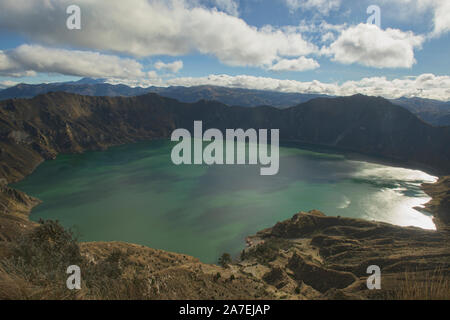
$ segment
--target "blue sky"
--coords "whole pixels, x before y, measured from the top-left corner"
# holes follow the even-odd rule
[[[134,0],[126,2],[118,0],[1,0],[0,5],[0,88],[23,82],[34,83],[76,80],[82,77],[106,78],[108,82],[142,86],[157,85],[192,85],[207,84],[291,92],[322,93],[340,95],[359,93],[389,97],[414,96],[450,101],[450,1],[446,0],[208,0]],[[80,9],[81,30],[69,30],[65,24],[70,15],[65,12],[69,5],[77,5]],[[366,23],[369,16],[366,9],[372,5],[380,7],[381,28]]]

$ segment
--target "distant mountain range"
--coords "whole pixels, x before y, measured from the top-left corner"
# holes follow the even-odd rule
[[[328,97],[324,95],[314,94],[286,93],[269,91],[209,86],[181,87],[153,87],[145,88],[137,87],[133,88],[125,85],[114,85],[106,83],[104,79],[95,79],[85,78],[75,82],[70,82],[32,85],[26,84],[20,84],[0,91],[0,100],[15,98],[30,98],[51,92],[64,92],[90,96],[127,97],[137,96],[149,93],[156,93],[161,96],[175,99],[187,103],[194,103],[202,100],[217,101],[230,106],[254,107],[263,105],[279,108],[287,108],[321,97]],[[418,98],[403,98],[390,101],[407,109],[426,122],[435,126],[450,126],[450,102],[445,102],[434,100]]]
[[[445,102],[434,100],[418,98],[402,98],[400,99],[392,100],[393,103],[402,106],[406,108],[413,113],[423,120],[433,125],[438,126],[450,126],[450,101]]]
[[[266,105],[282,108],[289,107],[305,102],[318,97],[325,97],[324,95],[312,94],[284,93],[279,92],[210,86],[180,87],[181,86],[169,87],[150,87],[146,88],[136,87],[131,87],[124,85],[114,85],[106,83],[101,79],[96,79],[84,78],[78,81],[72,82],[41,84],[34,85],[26,84],[20,84],[0,91],[0,100],[4,100],[14,98],[31,98],[41,94],[52,92],[65,92],[93,96],[121,96],[125,97],[136,96],[148,93],[156,93],[162,96],[179,100],[180,102],[193,103],[201,100],[216,101],[232,106],[235,105],[246,107],[252,107]]]

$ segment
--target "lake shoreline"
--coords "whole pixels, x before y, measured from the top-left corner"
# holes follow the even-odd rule
[[[300,150],[305,150],[317,153],[327,153],[344,156],[344,158],[351,161],[366,162],[372,164],[390,166],[402,169],[408,169],[421,171],[430,174],[434,175],[434,173],[430,171],[424,171],[423,166],[420,166],[404,163],[390,159],[361,154],[350,151],[340,150],[331,146],[311,144],[298,141],[285,141],[280,141],[280,147],[293,148]],[[439,219],[435,208],[430,204],[436,201],[436,194],[432,192],[432,188],[430,186],[439,184],[440,179],[445,179],[445,176],[436,176],[436,183],[425,183],[420,187],[423,192],[431,197],[431,199],[428,203],[424,203],[422,207],[416,207],[433,215],[433,219]],[[83,154],[87,152],[103,152],[115,148],[133,145],[145,144],[155,141],[171,141],[166,138],[151,138],[130,143],[105,146],[104,148],[91,150],[85,150],[79,154]],[[29,216],[31,214],[33,209],[43,203],[42,200],[28,195],[20,190],[8,184],[3,186],[25,194],[24,195],[33,199],[34,203],[33,207],[29,209],[28,214]],[[53,161],[56,157],[53,159],[43,160],[32,169],[31,173],[19,180],[12,183],[13,185],[19,183],[33,173],[42,163],[49,161]],[[63,153],[60,155],[69,155],[74,153]],[[442,222],[438,224],[442,227]]]
[[[411,161],[407,161],[399,159],[396,160],[391,158],[374,155],[359,153],[353,150],[344,150],[344,149],[328,145],[323,145],[313,144],[305,142],[294,140],[285,140],[280,142],[280,146],[288,146],[291,144],[298,148],[313,151],[322,150],[318,152],[332,153],[345,156],[348,160],[369,162],[370,163],[389,166],[414,170],[418,170],[434,176],[439,177],[445,176],[443,171],[418,163],[412,163]]]

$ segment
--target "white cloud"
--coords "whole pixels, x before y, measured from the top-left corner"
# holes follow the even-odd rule
[[[6,80],[5,81],[1,81],[0,84],[0,89],[3,89],[14,86],[18,84],[18,82]]]
[[[345,96],[357,94],[363,94],[371,96],[382,96],[387,98],[414,97],[419,97],[446,101],[450,100],[450,76],[438,76],[431,74],[421,74],[423,75],[390,80],[385,77],[376,77],[366,78],[356,81],[347,81],[343,83],[324,83],[316,80],[308,82],[304,82],[291,80],[283,80],[265,77],[258,77],[246,75],[233,76],[225,75],[211,75],[207,77],[191,78],[179,78],[168,80],[163,84],[167,86],[187,86],[210,85],[238,88],[243,88],[283,92],[304,93],[323,94],[337,96]]]
[[[431,37],[437,37],[450,31],[450,1],[446,0],[399,0],[407,5],[411,3],[421,12],[430,8],[433,12],[433,30],[430,34]]]
[[[156,62],[155,65],[154,65],[157,70],[161,70],[168,71],[173,73],[177,73],[179,71],[183,68],[183,61],[179,60],[171,63],[164,63],[160,61]]]
[[[4,51],[0,50],[0,76],[16,77],[20,77],[35,76],[37,73],[31,70],[24,70],[19,64],[9,57],[9,55]]]
[[[434,9],[435,7],[434,16],[434,27],[433,36],[438,36],[442,34],[446,33],[450,31],[450,1],[446,0],[435,0]]]
[[[82,12],[81,30],[73,31],[65,29],[66,9],[74,0],[1,0],[0,5],[0,28],[22,33],[34,41],[52,45],[61,45],[97,51],[102,50],[141,57],[159,55],[179,56],[195,52],[214,55],[222,62],[228,65],[264,67],[271,66],[274,61],[288,57],[296,58],[316,52],[317,47],[303,39],[300,33],[267,26],[260,28],[248,25],[244,20],[217,10],[200,7],[192,7],[184,0],[134,0],[132,4],[122,0],[77,0]]]
[[[339,8],[341,4],[341,0],[284,0],[285,3],[292,12],[299,9],[304,10],[315,10],[324,15],[329,15],[330,11],[335,10]]]
[[[383,30],[374,25],[366,24],[358,24],[360,25],[350,27],[342,32],[336,41],[331,44],[329,48],[324,48],[321,52],[333,56],[333,60],[342,63],[347,64],[358,63],[366,66],[380,68],[411,68],[416,62],[414,55],[414,48],[420,48],[424,40],[424,37],[415,35],[411,32],[406,32],[396,29],[390,29]]]
[[[233,0],[212,0],[213,4],[219,9],[229,14],[234,16],[238,16],[239,14],[239,7],[238,3]]]
[[[112,85],[123,84],[132,87],[139,87],[146,88],[151,86],[155,86],[164,87],[168,85],[154,72],[149,72],[148,74],[148,78],[132,79],[127,79],[107,78],[105,79],[105,83],[114,84]]]
[[[49,48],[37,45],[22,45],[12,50],[0,51],[0,74],[10,76],[14,76],[14,74],[35,74],[36,72],[53,73],[76,76],[100,78],[104,77],[127,78],[136,78],[145,77],[146,75],[142,70],[142,65],[137,61],[110,55],[106,55],[94,52],[71,50]]]
[[[334,41],[335,40],[335,36],[334,33],[330,32],[329,32],[322,34],[321,40],[323,43],[331,41]]]
[[[384,6],[390,6],[389,10],[393,11],[397,16],[401,16],[410,20],[415,18],[411,18],[411,14],[418,14],[423,15],[429,11],[430,11],[433,17],[433,29],[428,36],[433,37],[438,37],[450,31],[450,0],[396,0],[395,2],[391,0],[380,0]]]
[[[320,67],[319,63],[315,60],[309,58],[301,57],[297,59],[284,59],[279,61],[271,67],[270,68],[269,70],[274,71],[303,71],[312,70]]]
[[[159,78],[158,74],[154,71],[149,71],[148,73],[147,71],[147,75],[146,73],[148,79],[159,79]]]

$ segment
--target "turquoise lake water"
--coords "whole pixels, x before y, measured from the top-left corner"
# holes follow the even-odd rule
[[[90,152],[80,155],[59,155],[56,160],[44,162],[33,174],[14,186],[19,189],[42,200],[43,204],[35,208],[31,215],[31,220],[48,219],[58,220],[66,227],[71,227],[82,241],[121,241],[140,244],[159,249],[192,255],[208,263],[214,263],[222,253],[228,252],[236,256],[245,247],[245,237],[278,222],[290,218],[297,212],[318,209],[330,215],[378,220],[404,226],[416,226],[428,229],[435,229],[431,216],[414,209],[431,200],[420,188],[422,182],[434,182],[437,178],[420,171],[393,167],[360,161],[347,160],[345,156],[284,147],[280,149],[280,170],[277,176],[260,176],[260,166],[237,165],[233,166],[176,166],[172,164],[170,156],[174,144],[168,141],[152,141],[137,144],[115,147],[103,152]]]

